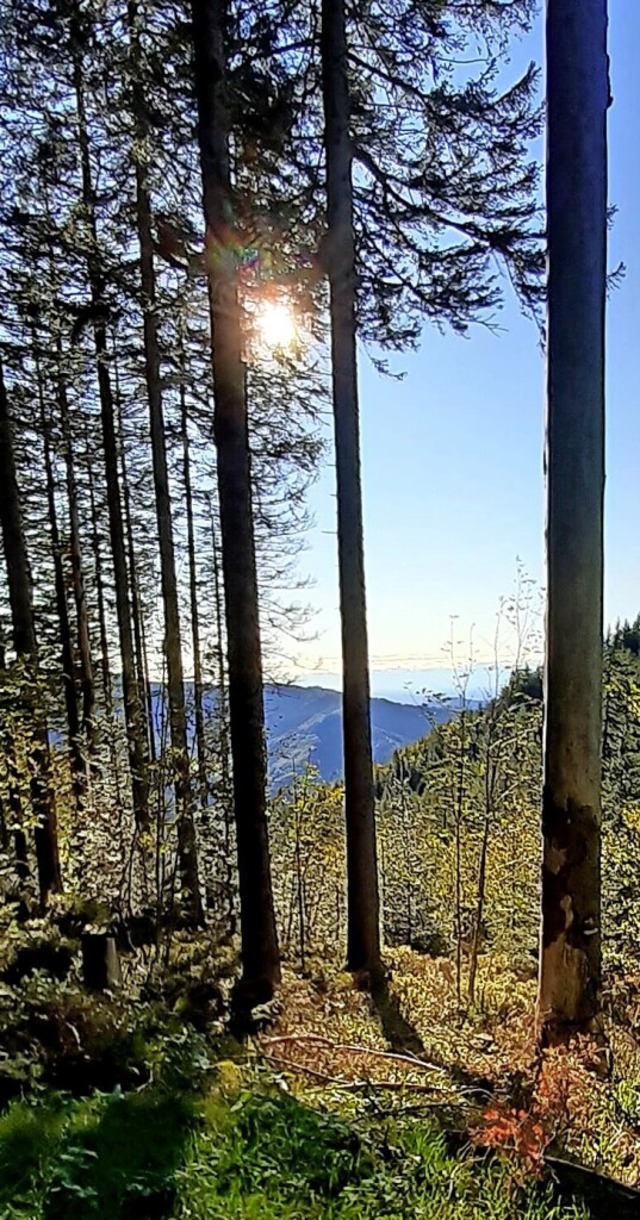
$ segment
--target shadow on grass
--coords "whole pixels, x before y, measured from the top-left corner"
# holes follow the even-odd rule
[[[380,1021],[383,1033],[394,1052],[426,1059],[425,1047],[415,1028],[407,1019],[403,1013],[398,999],[390,989],[388,976],[382,973],[372,981],[371,997],[374,1010]],[[440,1063],[436,1065],[443,1068],[449,1075],[454,1083],[464,1088],[471,1099],[480,1100],[484,1099],[494,1091],[494,1085],[490,1080],[467,1072],[460,1066]],[[430,1055],[430,1062],[435,1062]]]
[[[397,998],[390,990],[388,976],[381,971],[372,981],[371,996],[374,1008],[381,1024],[383,1033],[394,1052],[424,1057],[425,1048],[415,1028],[404,1016]]]
[[[174,1175],[184,1161],[186,1145],[197,1115],[196,1103],[186,1094],[154,1090],[139,1095],[102,1097],[80,1106],[58,1099],[42,1107],[17,1106],[1,1120],[0,1127],[0,1214],[4,1205],[24,1206],[24,1211],[15,1210],[12,1214],[28,1216],[37,1199],[43,1220],[153,1220],[171,1217],[174,1197]]]

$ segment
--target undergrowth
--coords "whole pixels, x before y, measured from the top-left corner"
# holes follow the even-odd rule
[[[362,1118],[355,1125],[335,1114],[309,1107],[254,1072],[239,1086],[239,1070],[232,1071],[233,1087],[187,1088],[168,1077],[130,1096],[97,1094],[85,1100],[50,1094],[38,1101],[13,1103],[0,1119],[0,1215],[3,1220],[145,1220],[314,1220],[323,1216],[328,1220],[406,1220],[410,1218],[523,1220],[586,1220],[590,1213],[577,1205],[555,1203],[550,1188],[533,1182],[524,1185],[510,1160],[450,1147],[449,1138],[435,1118]]]

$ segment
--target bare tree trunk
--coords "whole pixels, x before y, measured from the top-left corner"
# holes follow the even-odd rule
[[[375,810],[370,715],[369,662],[367,636],[357,374],[355,256],[353,220],[352,155],[344,0],[322,0],[321,42],[327,183],[327,235],[325,260],[330,286],[332,372],[337,488],[338,538],[343,671],[343,720],[348,899],[348,964],[352,970],[378,970],[380,963],[379,899],[376,853]]]
[[[31,579],[28,563],[17,480],[12,428],[2,368],[0,364],[0,517],[11,608],[14,647],[18,657],[24,661],[30,672],[25,675],[26,710],[33,720],[31,756],[33,767],[31,786],[31,800],[35,821],[35,845],[41,907],[45,910],[51,895],[62,889],[58,848],[55,803],[51,784],[49,747],[47,729],[41,710],[28,692],[37,667],[37,646],[33,617]]]
[[[80,680],[82,699],[82,728],[87,749],[89,765],[95,742],[95,683],[83,562],[77,487],[67,394],[64,381],[61,375],[58,384],[58,401],[63,435],[70,536],[70,546],[73,592],[76,611],[78,656],[80,665]]]
[[[209,277],[213,376],[215,404],[214,416],[226,612],[230,719],[241,914],[243,989],[247,997],[269,995],[281,977],[271,877],[266,812],[266,756],[264,736],[263,683],[249,448],[245,370],[242,358],[242,321],[232,244],[229,240],[229,213],[233,206],[229,154],[230,122],[226,101],[225,32],[228,0],[192,0],[196,95]]]
[[[76,688],[74,659],[61,544],[57,515],[55,479],[49,434],[49,426],[41,383],[39,387],[40,405],[40,419],[43,436],[45,472],[52,556],[53,560],[55,596],[60,635],[62,673],[68,735],[68,743],[72,788],[77,812],[81,815],[86,805],[87,785],[86,761],[81,741],[81,731]],[[40,370],[37,362],[37,375],[40,383]]]
[[[462,1001],[462,939],[463,935],[462,918],[462,831],[463,824],[466,770],[466,695],[459,720],[459,732],[460,740],[456,772],[453,777],[454,793],[455,841],[455,917],[456,939],[456,989],[458,1006]]]
[[[195,733],[201,806],[206,807],[208,803],[209,789],[207,778],[207,770],[203,699],[203,684],[196,556],[194,511],[188,430],[188,416],[186,387],[184,383],[186,372],[182,359],[181,366],[180,401],[181,407],[181,431],[183,455],[183,476],[187,530],[187,543],[189,571],[190,610],[193,659],[194,708]]]
[[[115,390],[117,435],[123,503],[131,604],[136,678],[139,705],[141,712],[141,721],[151,762],[155,762],[157,758],[153,695],[150,687],[148,662],[147,658],[134,535],[132,507],[125,448],[122,403],[119,384],[117,359],[115,365]]]
[[[229,723],[224,647],[222,596],[216,527],[213,504],[211,500],[209,504],[216,625],[217,697],[217,712],[220,779],[219,797],[221,801],[223,813],[225,867],[225,881],[227,892],[229,930],[231,935],[235,934],[237,921],[236,902],[231,846],[232,836],[232,790],[230,764]]]
[[[600,866],[603,590],[604,399],[606,262],[608,61],[606,48],[607,0],[548,0],[546,33],[548,142],[547,157],[548,317],[547,354],[547,624],[545,694],[541,959],[537,1014],[542,1043],[566,1042],[573,1034],[599,1029],[601,1004],[601,889]]]
[[[140,270],[142,294],[146,385],[149,405],[151,442],[164,614],[169,717],[175,786],[176,815],[178,820],[178,848],[184,913],[191,923],[200,924],[203,918],[190,774],[180,626],[171,505],[161,386],[161,366],[158,333],[156,290],[150,201],[145,170],[140,158],[134,153],[135,165],[137,230],[140,252]],[[139,139],[143,144],[146,125],[144,121],[145,102],[136,83],[136,62],[132,74]],[[129,0],[129,22],[134,61],[138,59],[137,4]]]
[[[30,877],[27,837],[23,828],[24,818],[19,779],[17,772],[14,743],[12,734],[6,722],[0,722],[0,739],[2,746],[2,755],[6,770],[7,800],[7,809],[13,831],[13,837],[16,871],[19,882],[26,883]],[[5,642],[3,638],[0,642],[0,680],[7,671]]]
[[[103,691],[108,718],[111,720],[113,715],[113,696],[107,632],[105,597],[102,569],[102,561],[98,523],[98,512],[95,491],[95,478],[90,454],[88,434],[85,436],[89,485],[92,534],[91,541],[94,564],[94,576],[97,597]]]
[[[76,42],[72,47],[84,208],[91,233],[93,250],[86,259],[91,296],[103,443],[111,548],[114,572],[117,617],[119,633],[125,715],[130,764],[134,814],[138,830],[145,831],[149,828],[147,759],[142,712],[136,684],[123,521],[120,492],[113,397],[108,367],[108,351],[105,316],[104,281],[100,264],[87,121],[82,74],[81,47]]]

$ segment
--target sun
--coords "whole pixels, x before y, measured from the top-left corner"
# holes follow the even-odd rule
[[[292,310],[285,302],[264,302],[259,310],[257,320],[258,324],[257,329],[263,344],[271,349],[283,349],[292,347],[297,335],[297,330]]]

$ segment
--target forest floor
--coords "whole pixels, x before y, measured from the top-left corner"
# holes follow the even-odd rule
[[[338,968],[314,963],[303,978],[287,968],[275,1008],[249,1039],[237,1040],[228,1032],[223,997],[227,983],[210,984],[212,946],[178,940],[161,983],[140,971],[140,958],[125,967],[125,988],[119,998],[86,996],[73,972],[55,979],[56,960],[21,978],[0,960],[0,1217],[36,1220],[162,1220],[308,1220],[494,1218],[498,1220],[640,1216],[640,1196],[609,1182],[609,1177],[633,1186],[640,1181],[640,1050],[632,1034],[640,991],[630,979],[609,998],[613,1069],[606,1080],[593,1071],[593,1047],[536,1055],[532,1021],[535,984],[531,971],[515,972],[493,954],[481,958],[474,1007],[460,1005],[452,962],[398,949],[387,954],[388,982],[371,996]]]

